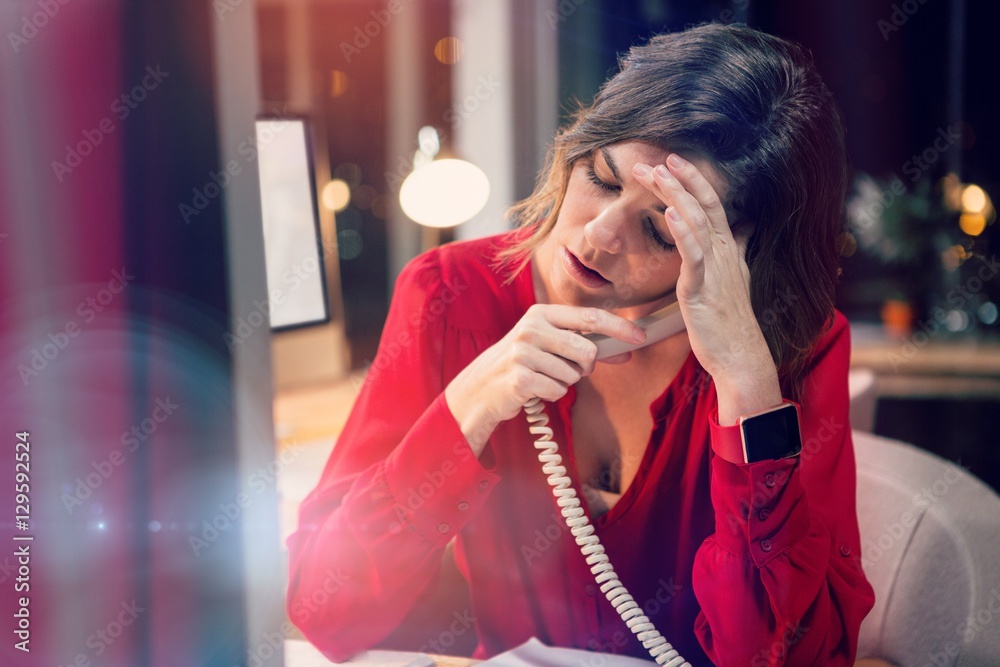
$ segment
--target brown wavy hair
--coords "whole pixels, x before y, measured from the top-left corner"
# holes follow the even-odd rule
[[[709,158],[728,184],[726,210],[731,226],[744,219],[756,224],[745,254],[751,277],[751,303],[778,370],[784,395],[797,397],[812,345],[832,322],[836,282],[839,274],[837,240],[844,227],[843,211],[848,172],[841,111],[815,69],[810,54],[800,46],[742,25],[703,24],[677,33],[657,35],[644,45],[633,47],[620,62],[620,71],[604,84],[589,107],[580,105],[569,123],[557,133],[532,195],[509,209],[508,216],[518,227],[538,225],[524,241],[500,253],[495,270],[511,269],[509,280],[521,269],[555,224],[575,161],[605,146],[626,141],[645,142],[667,150],[699,152]]]

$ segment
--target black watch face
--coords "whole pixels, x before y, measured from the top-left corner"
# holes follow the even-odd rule
[[[801,444],[797,413],[794,405],[786,404],[780,408],[745,420],[742,424],[743,440],[748,462],[753,462],[778,459],[796,455],[801,452]]]

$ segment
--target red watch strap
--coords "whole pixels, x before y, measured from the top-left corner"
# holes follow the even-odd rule
[[[732,463],[740,465],[745,464],[740,427],[736,424],[729,426],[720,426],[718,419],[718,407],[712,410],[710,421],[711,441],[715,454]]]

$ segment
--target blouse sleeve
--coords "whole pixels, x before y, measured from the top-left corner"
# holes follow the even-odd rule
[[[443,278],[438,253],[435,249],[410,261],[400,274],[374,362],[318,484],[301,505],[298,529],[288,540],[290,574],[286,603],[290,619],[330,660],[341,661],[376,644],[393,631],[436,576],[444,548],[481,507],[500,478],[479,463],[444,400],[442,372],[443,344],[448,305],[456,299],[453,287]]]
[[[724,439],[739,438],[738,427],[711,423],[711,494],[715,515],[715,533],[702,543],[695,560],[692,584],[701,609],[694,629],[706,653],[715,665],[853,665],[860,625],[874,603],[874,594],[862,571],[855,496],[855,463],[848,413],[847,373],[850,353],[849,328],[843,314],[837,313],[832,328],[821,338],[802,389],[800,424],[803,448],[799,458],[743,464],[733,463],[721,457]]]

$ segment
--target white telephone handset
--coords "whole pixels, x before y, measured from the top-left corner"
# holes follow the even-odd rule
[[[556,498],[565,522],[584,556],[602,592],[657,663],[669,667],[691,667],[655,628],[643,611],[618,578],[572,486],[556,444],[553,440],[541,399],[536,397],[524,405],[531,433],[540,436],[535,442],[542,468]],[[634,322],[646,331],[647,337],[642,344],[629,344],[601,334],[584,334],[587,338],[594,341],[598,348],[598,360],[647,346],[684,330],[685,326],[678,304],[674,303]]]
[[[635,321],[635,323],[646,332],[646,340],[642,343],[627,343],[615,338],[600,334],[591,333],[583,335],[597,344],[598,350],[597,359],[601,360],[628,351],[639,349],[678,333],[685,329],[685,325],[678,302],[669,305]]]

